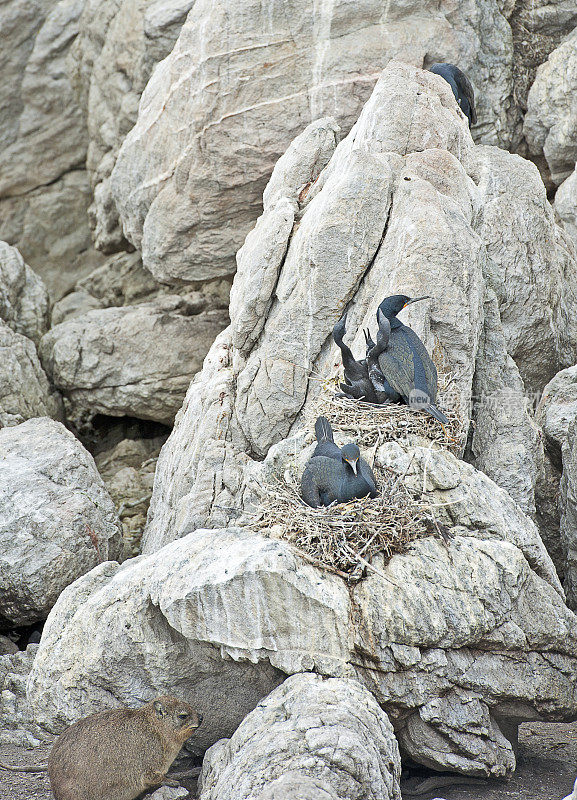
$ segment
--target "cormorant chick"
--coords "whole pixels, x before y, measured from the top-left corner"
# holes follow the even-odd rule
[[[355,360],[349,347],[344,344],[343,339],[346,332],[346,314],[335,325],[333,329],[333,339],[341,350],[344,373],[345,383],[340,383],[340,387],[345,396],[354,399],[363,400],[369,403],[381,403],[386,399],[376,391],[370,378],[365,360],[359,361]]]

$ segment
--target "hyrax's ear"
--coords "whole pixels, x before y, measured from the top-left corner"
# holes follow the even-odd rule
[[[161,701],[157,700],[153,703],[156,714],[159,718],[163,717],[165,713],[163,705]]]

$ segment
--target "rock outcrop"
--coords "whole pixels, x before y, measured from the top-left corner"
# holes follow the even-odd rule
[[[560,539],[566,551],[565,586],[568,606],[577,611],[577,415],[572,421],[569,427],[566,442],[563,449],[563,472],[560,484]]]
[[[144,545],[148,552],[197,527],[233,524],[243,510],[247,468],[296,428],[315,397],[315,380],[330,375],[339,359],[329,333],[346,308],[354,352],[364,350],[362,327],[374,326],[376,305],[386,294],[432,295],[429,314],[424,304],[405,314],[452,379],[453,400],[465,422],[474,421],[473,458],[531,514],[535,509],[533,491],[541,457],[526,395],[541,389],[558,369],[577,361],[577,300],[573,288],[577,275],[577,261],[555,222],[536,166],[494,147],[475,146],[447,84],[441,78],[402,64],[389,64],[350,134],[340,143],[324,169],[336,123],[330,119],[314,123],[301,134],[279,162],[264,197],[264,212],[238,254],[238,269],[231,295],[231,326],[218,337],[189,390],[179,420],[160,456]],[[308,192],[302,192],[302,174],[310,174]]]
[[[560,371],[545,388],[537,413],[537,419],[544,432],[545,460],[542,475],[537,487],[539,513],[538,517],[542,536],[554,558],[557,569],[564,582],[568,606],[577,610],[577,494],[576,490],[575,435],[577,420],[577,366]]]
[[[94,199],[89,212],[96,246],[100,251],[113,252],[126,246],[108,183],[110,174],[123,139],[136,122],[140,96],[156,64],[169,54],[194,0],[154,0],[150,3],[139,0],[85,0],[78,24],[79,32],[73,45],[69,67],[73,84],[86,119],[88,144],[86,165]]]
[[[515,82],[524,71],[512,69],[515,45],[508,19],[514,14],[541,44],[541,30],[556,42],[577,23],[577,13],[565,7],[563,15],[534,5],[529,9],[487,0],[474,6],[462,3],[449,10],[432,2],[421,3],[417,9],[397,1],[384,7],[376,0],[358,4],[328,2],[297,5],[289,16],[275,3],[257,6],[245,0],[231,4],[196,0],[169,56],[157,66],[142,96],[137,123],[125,139],[112,174],[111,186],[127,238],[142,251],[145,265],[162,281],[195,280],[234,272],[234,255],[259,213],[262,191],[278,157],[308,122],[332,114],[347,134],[385,65],[394,57],[419,67],[448,59],[468,71],[476,88],[479,123],[475,132],[480,141],[506,147],[520,143],[522,115],[515,92]],[[229,32],[223,48],[222,30]]]
[[[532,152],[536,154],[543,152],[550,170],[552,182],[556,185],[561,184],[573,171],[577,158],[577,110],[574,99],[577,88],[577,27],[549,56],[548,60],[539,67],[536,78],[529,93],[526,114],[524,121],[524,135]]]
[[[43,742],[52,741],[54,737],[48,733],[36,723],[30,706],[26,698],[26,683],[38,648],[38,644],[29,644],[26,650],[0,654],[0,743],[19,745],[29,748],[35,747]]]
[[[200,783],[200,800],[254,800],[277,796],[269,786],[307,778],[321,784],[322,789],[315,794],[317,798],[329,797],[374,800],[399,800],[400,758],[397,744],[390,722],[371,694],[357,682],[347,679],[324,679],[320,676],[305,673],[291,677],[275,690],[245,718],[230,740],[220,740],[205,755]]]
[[[577,167],[569,177],[564,180],[557,190],[554,201],[554,207],[557,214],[561,220],[565,229],[577,248]]]
[[[33,341],[15,332],[0,319],[0,428],[16,425],[34,417],[44,416],[60,419],[62,415],[62,402],[60,396],[51,385],[41,365]]]
[[[178,296],[166,296],[150,303],[91,311],[55,326],[42,339],[40,349],[42,363],[55,384],[69,400],[74,414],[82,413],[121,416],[125,415],[172,424],[192,376],[197,372],[212,341],[226,323],[226,312],[220,311],[195,313],[197,309]]]
[[[87,212],[90,201],[88,182],[83,168],[87,150],[87,130],[68,75],[67,58],[77,33],[84,0],[34,0],[24,4],[17,0],[9,0],[0,11],[0,36],[3,56],[2,113],[0,117],[0,140],[3,144],[0,159],[0,237],[19,247],[25,259],[45,280],[54,298],[61,296],[80,276],[98,265],[100,258],[91,246]]]
[[[47,291],[41,279],[27,266],[18,250],[0,241],[0,428],[15,425],[33,417],[47,416],[59,419],[62,415],[62,404],[60,396],[51,385],[40,363],[35,346],[48,328],[49,307]]]
[[[0,430],[0,538],[2,555],[0,559],[0,626],[26,625],[45,618],[64,588],[99,563],[117,555],[120,542],[120,531],[113,505],[97,472],[92,458],[73,435],[58,422],[45,418],[33,419],[16,426]]]
[[[48,328],[49,305],[47,292],[43,282],[25,263],[21,255],[16,248],[11,247],[4,242],[0,242],[0,318],[12,328],[15,332],[27,337],[37,344]]]

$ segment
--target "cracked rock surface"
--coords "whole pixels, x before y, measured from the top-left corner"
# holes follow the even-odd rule
[[[99,413],[114,416],[126,415],[171,424],[192,377],[199,368],[206,353],[216,335],[226,323],[226,312],[217,310],[197,313],[179,296],[166,296],[155,301],[129,306],[93,310],[56,325],[43,338],[40,345],[40,353],[43,364],[54,383],[66,396],[75,412]]]
[[[559,368],[577,361],[577,297],[574,293],[577,265],[574,248],[556,224],[536,166],[494,147],[476,146],[446,84],[441,78],[395,61],[388,65],[350,134],[339,143],[324,169],[334,139],[335,121],[329,118],[312,124],[294,141],[278,164],[265,195],[263,213],[238,254],[238,269],[231,293],[230,326],[218,336],[189,390],[176,426],[160,457],[143,548],[149,552],[197,527],[233,524],[248,508],[247,471],[277,443],[299,428],[300,420],[316,397],[315,378],[332,374],[340,359],[330,331],[346,309],[352,352],[364,352],[363,327],[374,326],[376,306],[388,294],[431,295],[432,303],[404,311],[406,318],[452,376],[456,404],[465,423],[475,422],[471,459],[511,495],[527,513],[535,513],[534,488],[542,457],[527,399],[548,382]],[[308,169],[311,185],[303,196],[301,182]]]
[[[294,797],[309,797],[313,800],[337,798],[376,800],[399,800],[400,757],[392,726],[372,695],[356,681],[348,679],[324,679],[318,675],[303,673],[290,677],[255,708],[243,721],[231,739],[218,741],[205,755],[200,783],[200,800],[258,800],[287,797],[283,792],[292,789]]]

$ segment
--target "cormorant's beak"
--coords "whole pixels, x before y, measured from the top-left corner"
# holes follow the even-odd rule
[[[430,299],[430,296],[420,296],[422,297],[413,298],[407,301],[403,307],[404,308],[409,305],[416,302],[426,299]]]
[[[358,459],[356,459],[353,461],[351,461],[347,459],[345,459],[351,466],[353,470],[355,475],[357,475],[357,463]]]

